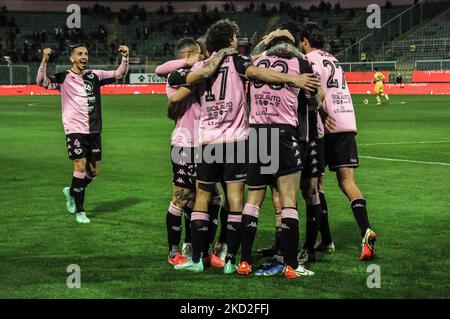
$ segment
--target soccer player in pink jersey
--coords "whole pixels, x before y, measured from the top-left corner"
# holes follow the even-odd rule
[[[185,262],[191,255],[190,215],[193,207],[195,195],[195,182],[196,172],[194,158],[198,146],[197,127],[200,116],[200,106],[195,96],[191,94],[192,89],[188,86],[174,87],[167,85],[167,94],[170,101],[168,115],[175,123],[175,128],[172,134],[171,143],[171,152],[176,156],[171,156],[173,172],[173,196],[166,217],[166,224],[169,247],[169,253],[168,260],[169,264],[174,265]],[[192,38],[182,38],[176,46],[176,53],[178,60],[169,61],[157,67],[156,73],[161,76],[165,76],[181,67],[181,72],[188,72],[191,66],[204,58],[208,52],[202,52],[198,42]],[[213,240],[218,225],[217,220],[220,207],[221,197],[217,189],[210,203],[208,210],[210,217],[209,231],[212,238],[209,242]],[[182,226],[181,216],[184,210],[185,218],[185,239],[183,245],[182,255],[179,251],[179,244]],[[223,267],[223,263],[213,253],[209,253],[209,247],[205,247],[206,253],[209,257],[209,262],[214,266]],[[209,71],[214,72],[214,68]],[[175,157],[179,160],[174,161]]]
[[[169,118],[175,121],[175,127],[171,139],[171,152],[176,152],[181,159],[175,163],[172,159],[173,176],[172,197],[166,217],[166,225],[169,249],[168,260],[168,264],[175,265],[186,261],[190,254],[190,217],[195,196],[195,165],[194,161],[195,151],[198,142],[196,137],[195,128],[195,124],[198,120],[200,116],[200,106],[192,95],[177,103],[176,100],[177,91],[190,88],[184,88],[180,87],[176,88],[167,85],[166,91],[170,102],[168,114]],[[178,60],[169,61],[164,64],[157,67],[156,73],[161,76],[166,76],[172,72],[180,68],[190,69],[190,67],[201,59],[201,54],[199,46],[193,38],[183,38],[177,44],[175,49]],[[182,224],[182,216],[183,210],[185,219],[185,239],[183,244],[183,248],[184,257],[179,250],[179,244],[181,236]]]
[[[240,244],[244,182],[246,178],[246,141],[248,137],[248,122],[246,112],[246,97],[244,84],[247,77],[273,83],[289,83],[295,86],[304,86],[305,77],[273,71],[266,68],[253,66],[249,58],[240,55],[232,55],[224,58],[220,67],[213,77],[199,83],[197,87],[200,97],[202,112],[200,124],[201,156],[197,168],[197,179],[196,198],[191,223],[193,254],[192,259],[185,263],[175,266],[175,269],[184,269],[199,272],[203,271],[203,265],[200,261],[202,247],[208,227],[208,217],[207,206],[213,192],[212,186],[223,178],[226,184],[229,208],[227,244],[229,248],[223,273],[228,274],[236,273],[236,254]],[[207,50],[213,53],[212,58],[220,50],[226,48],[237,48],[238,25],[228,20],[220,20],[210,27],[206,36],[206,42]],[[201,61],[194,66],[188,75],[178,72],[177,76],[168,79],[170,85],[188,83],[193,83],[190,78],[207,66],[208,61]]]
[[[298,112],[300,91],[305,96],[308,107],[317,108],[323,100],[323,92],[320,88],[320,81],[316,80],[317,86],[309,91],[282,84],[269,84],[258,81],[252,81],[250,87],[251,106],[250,121],[250,127],[255,130],[255,134],[250,139],[250,149],[256,145],[257,161],[249,163],[247,175],[247,184],[249,188],[247,202],[244,207],[242,221],[242,258],[237,273],[247,276],[252,271],[251,260],[252,262],[251,249],[256,233],[260,208],[264,200],[267,186],[274,185],[278,191],[281,210],[281,241],[284,247],[284,257],[285,267],[283,271],[286,279],[315,274],[299,265],[297,260],[299,236],[297,202],[297,197],[303,165],[301,144],[298,129],[299,125],[305,126],[304,122],[300,124]],[[272,41],[267,51],[254,62],[257,66],[263,66],[291,74],[313,73],[311,66],[306,60],[302,59],[298,48],[300,27],[295,22],[282,27],[289,27],[294,35],[294,41],[287,37],[278,37]],[[264,147],[278,157],[279,167],[269,174],[263,171],[268,169],[265,161],[259,157],[267,151],[259,152]]]
[[[339,61],[331,54],[322,50],[324,41],[320,26],[311,22],[303,25],[301,35],[301,48],[311,63],[314,70],[320,77],[325,94],[325,99],[323,107],[324,112],[335,120],[334,127],[326,129],[325,142],[326,161],[330,170],[336,172],[339,187],[348,198],[356,221],[361,231],[362,245],[361,260],[368,260],[373,258],[375,251],[376,234],[371,228],[369,223],[366,206],[366,200],[355,182],[354,171],[359,165],[357,153],[357,146],[355,137],[357,132],[355,115],[351,96],[345,78],[343,69],[339,65]],[[322,224],[329,224],[324,220],[327,214],[322,214]],[[321,227],[321,231],[329,233],[329,229]],[[322,242],[322,245],[328,245],[333,242]]]
[[[46,73],[46,67],[52,51],[49,47],[44,49],[42,61],[39,68],[36,81],[38,85],[48,89],[61,91],[62,105],[62,119],[65,133],[69,159],[73,161],[74,168],[71,186],[63,188],[63,192],[66,197],[66,207],[70,213],[76,213],[76,221],[80,223],[89,223],[90,221],[86,215],[84,207],[85,189],[88,185],[98,174],[102,151],[101,142],[101,135],[102,123],[100,86],[111,83],[126,76],[128,68],[128,47],[123,45],[119,47],[119,51],[122,55],[122,62],[116,71],[87,70],[88,56],[88,48],[84,43],[72,45],[70,55],[71,69],[48,77]]]

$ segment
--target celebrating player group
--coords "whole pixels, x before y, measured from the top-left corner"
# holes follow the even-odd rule
[[[268,276],[281,273],[287,278],[315,275],[307,267],[316,260],[316,251],[332,253],[335,249],[328,221],[328,209],[324,193],[323,180],[326,166],[336,174],[338,185],[348,199],[362,238],[360,260],[369,260],[374,257],[376,236],[369,223],[365,198],[355,182],[354,169],[359,166],[356,141],[356,123],[352,100],[343,71],[335,57],[322,50],[324,41],[320,25],[311,22],[303,25],[289,21],[263,38],[248,57],[237,53],[238,26],[230,20],[220,20],[210,27],[205,36],[198,39],[184,38],[178,41],[174,59],[157,67],[156,74],[167,78],[168,117],[176,122],[172,135],[170,154],[173,170],[172,198],[166,216],[168,248],[168,262],[175,270],[201,272],[207,267],[223,268],[224,274],[231,274]],[[45,67],[52,50],[46,48],[36,81],[45,88],[61,90],[63,121],[69,157],[74,163],[72,185],[63,189],[68,211],[75,214],[79,223],[89,223],[84,207],[85,188],[97,176],[101,154],[101,123],[100,86],[125,76],[128,68],[128,48],[121,45],[122,63],[116,71],[87,70],[88,52],[85,44],[72,46],[70,58],[73,67],[69,70],[47,78]],[[260,211],[269,188],[271,194],[275,220],[275,239],[272,247],[259,250],[259,254],[271,259],[257,270],[253,262],[252,250],[257,230]],[[304,244],[299,248],[299,215],[298,197],[301,193],[306,205],[306,228]],[[182,227],[186,232],[180,249]],[[220,236],[215,240],[220,221]],[[245,184],[248,191],[245,197]]]

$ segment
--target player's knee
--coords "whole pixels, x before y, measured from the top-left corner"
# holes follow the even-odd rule
[[[74,170],[80,172],[86,172],[85,161],[84,159],[78,159],[73,161],[74,166]]]
[[[238,197],[234,196],[230,196],[228,200],[229,201],[230,211],[239,211],[243,209],[243,200],[242,196]]]
[[[317,197],[318,199],[318,191],[316,187],[315,188],[311,187],[307,187],[309,188],[302,188],[302,195],[305,201],[308,205],[315,205],[316,199]]]
[[[186,206],[188,202],[188,200],[182,200],[174,196],[175,197],[172,197],[171,203],[175,206],[180,209],[184,209]]]
[[[339,186],[341,190],[345,193],[347,193],[347,191],[355,185],[353,178],[349,177],[344,177],[339,179]]]

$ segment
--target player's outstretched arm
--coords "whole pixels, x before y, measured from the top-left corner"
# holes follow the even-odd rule
[[[287,74],[279,72],[269,69],[255,66],[251,65],[246,70],[246,76],[252,79],[255,79],[269,83],[286,83],[292,85],[296,87],[310,91],[315,91],[320,85],[320,80],[315,77],[312,73],[304,73],[299,75],[295,75]]]
[[[169,61],[163,64],[158,66],[155,70],[155,72],[158,76],[162,77],[166,77],[172,72],[182,68],[189,68],[202,59],[202,57],[199,53],[188,58]]]
[[[120,79],[124,77],[127,74],[128,70],[128,62],[129,50],[127,46],[123,45],[121,45],[118,50],[121,53],[122,57],[121,63],[117,70],[114,71],[114,78],[116,79]]]
[[[236,50],[232,48],[226,48],[220,50],[215,56],[205,63],[203,67],[199,69],[189,73],[186,78],[187,84],[196,84],[205,80],[213,75],[221,64],[223,59],[227,56],[237,54]]]
[[[52,49],[50,48],[45,48],[43,52],[43,55],[41,63],[39,67],[36,80],[36,84],[43,87],[47,88],[50,83],[50,81],[46,73],[46,69],[49,58],[52,53]]]

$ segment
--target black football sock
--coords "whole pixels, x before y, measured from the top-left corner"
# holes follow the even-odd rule
[[[220,231],[219,240],[217,240],[221,243],[226,243],[227,241],[227,226],[228,214],[228,210],[227,210],[222,206],[221,210],[220,211]]]
[[[298,262],[297,255],[298,257],[299,239],[299,228],[298,213],[295,208],[282,208],[282,229],[281,236],[285,250],[284,253],[284,260],[286,265],[291,267],[295,269],[298,267]]]
[[[370,228],[367,212],[366,205],[366,200],[364,199],[356,199],[350,202],[350,204],[355,218],[361,231],[361,237],[364,237],[365,234],[367,229]]]
[[[307,218],[306,227],[306,239],[303,248],[304,248],[310,251],[314,251],[314,247],[318,232],[319,221],[319,217],[321,213],[321,204],[317,205],[306,205],[306,214]]]
[[[319,219],[319,230],[321,234],[321,242],[326,245],[331,243],[332,241],[331,233],[328,220],[328,209],[326,199],[323,191],[319,191],[320,202],[321,204],[322,212]]]
[[[182,210],[171,203],[170,204],[166,217],[166,224],[169,252],[170,257],[173,258],[179,250],[179,244],[181,236],[182,226]]]
[[[252,249],[256,234],[257,230],[259,212],[260,208],[258,206],[249,204],[245,204],[244,209],[242,214],[241,231],[241,262],[245,261],[250,264],[252,264]]]
[[[233,264],[236,264],[236,255],[240,245],[241,237],[241,228],[242,212],[234,212],[230,211],[228,215],[227,228],[227,238],[228,252],[225,260],[226,264],[230,259]]]
[[[188,203],[184,209],[184,219],[185,231],[185,235],[184,242],[187,243],[191,243],[191,229],[190,225],[191,219],[191,215],[193,208],[193,203]]]
[[[205,245],[205,241],[207,240],[209,220],[209,216],[207,212],[202,212],[194,211],[191,215],[191,228],[192,250],[192,258],[193,262],[197,263],[201,260],[203,253]]]
[[[74,197],[74,199],[76,207],[76,211],[77,213],[85,211],[84,207],[85,191],[85,172],[74,172],[74,175],[72,179],[72,182],[70,190],[70,195]]]

